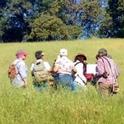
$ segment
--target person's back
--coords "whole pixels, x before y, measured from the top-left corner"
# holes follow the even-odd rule
[[[51,68],[48,62],[44,61],[43,58],[44,55],[42,51],[37,51],[35,52],[35,56],[36,60],[35,63],[32,64],[31,69],[33,80],[33,84],[36,90],[40,91],[45,88],[51,83],[53,83],[53,79],[49,72],[51,69]]]
[[[97,64],[97,69],[99,74],[102,74],[106,72],[107,73],[107,77],[104,77],[104,76],[99,79],[100,82],[109,83],[109,84],[113,84],[117,82],[117,78],[119,74],[118,70],[114,61],[111,59],[107,57],[102,57],[98,59]]]
[[[109,95],[115,93],[117,93],[119,88],[118,89],[118,84],[117,79],[119,75],[119,72],[115,63],[112,58],[108,57],[107,50],[103,48],[98,51],[97,60],[97,65],[96,70],[97,68],[98,86],[99,90],[101,93],[102,94]]]
[[[49,63],[42,60],[43,59],[40,59],[36,60],[37,61],[33,64],[32,71],[32,76],[34,77],[34,81],[38,83],[39,81],[39,83],[45,81],[47,81],[49,77],[49,72],[51,67],[50,67]]]
[[[70,74],[71,75],[73,68],[73,62],[65,56],[62,57],[58,60],[57,60],[55,64],[59,66],[58,73],[63,74]]]
[[[85,87],[87,80],[85,76],[84,77],[85,70],[86,72],[85,68],[86,64],[85,66],[85,61],[87,60],[86,56],[82,54],[78,54],[77,56],[76,54],[74,61],[74,65],[76,69],[77,73],[76,72],[74,81],[80,86]]]
[[[73,62],[69,59],[68,60],[67,54],[67,50],[63,48],[63,49],[60,50],[59,58],[56,60],[55,65],[53,70],[55,71],[53,72],[56,72],[58,77],[57,78],[58,83],[63,86],[66,87],[72,88],[70,89],[72,90],[76,89],[75,88],[73,81],[72,74],[73,69],[74,71],[74,66]]]

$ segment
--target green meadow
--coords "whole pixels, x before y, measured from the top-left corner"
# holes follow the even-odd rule
[[[24,43],[16,43],[0,44],[0,124],[124,124],[124,39],[91,39],[93,40],[81,41],[72,41],[50,42],[46,42]],[[61,48],[67,48],[68,50],[69,58],[73,60],[75,55],[79,53],[84,53],[88,59],[88,63],[95,63],[96,61],[95,57],[99,48],[103,48],[103,47],[107,49],[110,55],[111,55],[118,65],[120,70],[120,76],[118,80],[120,88],[120,92],[116,95],[111,97],[102,98],[96,91],[94,87],[89,84],[88,85],[86,90],[80,90],[76,92],[72,92],[66,89],[60,89],[56,91],[49,89],[45,91],[40,93],[35,91],[32,85],[32,80],[30,72],[30,67],[32,62],[34,62],[34,52],[37,50],[42,50],[45,54],[44,59],[48,61],[52,65],[58,54]],[[19,89],[12,87],[7,76],[7,72],[9,64],[15,59],[15,52],[20,49],[24,49],[28,52],[28,56],[26,62],[28,66],[28,85],[26,89]]]

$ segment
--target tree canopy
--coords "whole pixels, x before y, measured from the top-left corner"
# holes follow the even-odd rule
[[[1,1],[0,2],[0,41],[2,42],[35,41],[42,41],[49,40],[47,41],[56,40],[61,40],[76,39],[78,38],[83,39],[92,37],[96,37],[107,38],[105,37],[123,38],[124,36],[124,0],[20,0],[3,0]]]

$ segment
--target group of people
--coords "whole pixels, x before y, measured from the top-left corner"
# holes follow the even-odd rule
[[[87,57],[83,54],[77,54],[74,59],[74,61],[70,60],[68,57],[68,53],[67,49],[64,48],[60,49],[60,50],[58,55],[51,68],[50,64],[48,62],[44,61],[44,55],[43,51],[40,50],[35,52],[35,56],[36,60],[35,61],[31,66],[31,73],[33,81],[33,85],[36,90],[41,91],[47,88],[48,87],[52,87],[56,89],[60,86],[68,88],[73,91],[73,90],[77,90],[80,88],[86,88],[87,86],[87,82],[89,82],[94,85],[95,85],[100,94],[105,95],[112,95],[115,93],[117,93],[119,88],[117,79],[119,75],[119,72],[116,64],[105,48],[103,48],[99,49],[97,54],[96,57],[96,64],[94,64],[94,67],[95,73],[88,73],[88,69],[89,71],[91,70],[88,66],[87,61]],[[25,63],[25,60],[27,56],[27,52],[23,50],[21,50],[16,52],[16,60],[9,66],[8,75],[11,81],[12,85],[16,86],[17,87],[27,87],[27,81],[28,71],[27,67]]]

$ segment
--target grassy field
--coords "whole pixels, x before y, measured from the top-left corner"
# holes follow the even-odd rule
[[[0,124],[124,124],[124,77],[123,79],[124,71],[124,39],[93,39],[86,42],[78,41],[73,41],[67,42],[69,41],[57,42],[50,42],[24,43],[0,44]],[[60,48],[68,48],[69,58],[73,60],[74,56],[78,53],[83,53],[87,55],[89,63],[96,63],[95,56],[99,48],[103,48],[102,47],[106,48],[109,53],[118,64],[120,69],[121,74],[119,78],[120,93],[115,96],[108,98],[103,99],[99,96],[94,87],[88,86],[87,90],[83,91],[75,92],[71,92],[65,89],[61,89],[57,91],[53,91],[49,90],[39,93],[34,90],[32,86],[32,80],[30,75],[30,71],[29,69],[28,86],[26,89],[19,89],[12,87],[7,76],[7,71],[9,63],[15,59],[15,54],[17,50],[21,49],[25,49],[29,54],[26,62],[30,70],[31,63],[34,61],[34,52],[37,50],[43,50],[45,54],[45,60],[48,60],[52,64],[54,60],[58,54]]]

